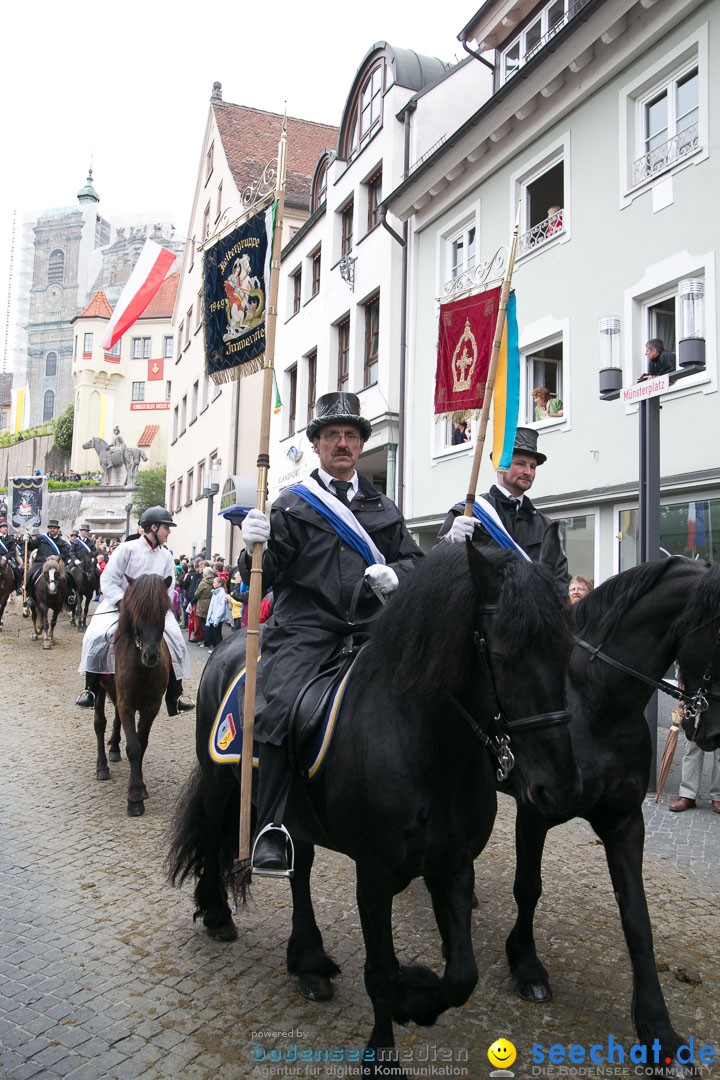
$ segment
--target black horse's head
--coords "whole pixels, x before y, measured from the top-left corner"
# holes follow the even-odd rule
[[[160,661],[166,612],[170,610],[171,605],[168,590],[172,582],[170,577],[163,578],[156,574],[148,574],[135,579],[125,575],[129,585],[119,605],[120,614],[117,635],[128,632],[133,636],[136,646],[140,651],[142,665],[149,668],[155,667]]]
[[[677,653],[681,681],[691,701],[684,706],[683,729],[687,737],[705,751],[713,751],[720,748],[720,564],[703,564],[704,573],[698,577],[695,587],[691,589],[686,607],[677,627],[678,648]]]
[[[565,702],[565,676],[572,646],[568,604],[546,566],[527,562],[509,550],[477,550],[470,542],[439,547],[419,565],[382,616],[372,640],[386,667],[392,692],[400,699],[411,697],[444,718],[453,715],[453,723],[465,723],[455,701],[493,738],[507,735],[516,764],[512,774],[515,793],[522,799],[530,799],[542,813],[561,814],[580,793],[580,777],[574,761]],[[542,561],[553,562],[558,542],[556,527],[549,530]]]

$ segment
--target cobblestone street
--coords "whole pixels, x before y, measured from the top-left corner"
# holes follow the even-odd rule
[[[286,882],[257,882],[248,908],[238,913],[239,940],[229,945],[211,941],[193,918],[191,887],[173,891],[163,876],[166,834],[175,800],[194,763],[194,714],[170,720],[163,709],[154,725],[144,768],[150,796],[144,818],[126,816],[127,760],[111,766],[112,780],[96,782],[92,716],[72,704],[83,682],[77,674],[81,637],[61,615],[56,649],[44,653],[15,602],[8,610],[0,640],[0,669],[3,691],[0,803],[0,1076],[20,1080],[67,1077],[73,1080],[157,1080],[345,1075],[341,1066],[273,1064],[272,1050],[292,1057],[292,1047],[361,1049],[371,1030],[371,1011],[363,981],[363,944],[355,905],[353,865],[341,856],[319,850],[314,873],[314,901],[327,946],[342,968],[331,1003],[313,1004],[303,999],[285,970],[285,946],[290,924],[290,893]],[[479,908],[472,914],[480,983],[465,1008],[448,1011],[433,1028],[395,1028],[409,1076],[433,1075],[427,1068],[444,1063],[442,1051],[453,1050],[455,1074],[481,1079],[489,1075],[488,1046],[502,1035],[518,1048],[515,1077],[533,1076],[529,1049],[535,1042],[591,1045],[612,1038],[628,1047],[636,1040],[629,1018],[631,991],[630,967],[601,846],[584,822],[575,821],[549,834],[544,867],[545,892],[537,914],[537,949],[551,972],[556,997],[549,1005],[532,1006],[515,997],[505,962],[504,941],[513,919],[513,803],[503,796],[494,837],[476,864]],[[710,812],[706,786],[696,812],[669,815],[667,805],[677,793],[682,741],[661,803],[648,796],[645,876],[663,988],[675,1027],[698,1045],[720,1045],[718,978],[720,817]],[[417,881],[395,903],[396,949],[402,961],[421,960],[442,969],[439,940],[425,887]],[[206,655],[192,645],[195,691]]]

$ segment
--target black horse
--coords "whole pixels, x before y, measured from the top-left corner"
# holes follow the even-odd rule
[[[720,676],[720,566],[674,558],[633,568],[604,583],[573,608],[579,642],[573,650],[568,679],[568,705],[572,713],[572,740],[583,783],[582,793],[567,813],[549,816],[527,801],[517,803],[517,863],[514,892],[518,908],[517,920],[506,945],[509,964],[521,997],[540,1003],[551,998],[548,974],[536,953],[533,932],[534,912],[542,891],[541,870],[543,847],[548,829],[575,816],[585,817],[603,843],[633,970],[632,1016],[640,1042],[649,1046],[656,1037],[662,1045],[661,1060],[674,1059],[679,1046],[686,1042],[672,1027],[657,974],[651,928],[642,875],[644,837],[643,800],[647,792],[651,761],[651,741],[643,712],[653,691],[652,681],[660,680],[674,659],[678,659],[688,700],[686,729],[691,736],[697,720],[688,718],[698,704],[697,691],[703,688],[708,708],[699,707],[700,720],[696,737],[703,750],[720,746],[718,695],[713,689]],[[687,1075],[677,1060],[674,1075]]]
[[[43,636],[43,649],[47,650],[55,645],[54,632],[58,617],[67,598],[69,590],[65,564],[59,555],[52,555],[45,559],[41,572],[35,577],[32,588],[32,595],[28,595],[28,604],[31,611],[33,622],[32,640],[38,640],[42,628]],[[49,612],[53,613],[49,619]]]
[[[436,552],[422,562],[384,610],[349,679],[323,777],[309,786],[296,779],[286,819],[295,842],[295,872],[292,879],[293,927],[287,950],[288,970],[299,977],[301,991],[311,999],[329,998],[337,966],[325,952],[312,907],[309,882],[314,842],[348,854],[356,863],[358,903],[366,949],[365,982],[374,1009],[374,1027],[367,1052],[369,1070],[384,1076],[375,1052],[393,1046],[393,1020],[431,1025],[442,1012],[467,1000],[478,979],[470,932],[474,860],[490,836],[496,812],[495,771],[497,764],[486,747],[486,730],[509,733],[516,764],[512,774],[520,803],[531,800],[548,813],[561,814],[577,797],[580,781],[572,758],[563,685],[570,648],[568,610],[545,567],[527,563],[508,552],[485,554],[458,545]],[[227,900],[226,883],[237,844],[239,791],[234,768],[212,763],[207,740],[223,694],[239,664],[240,634],[217,649],[205,669],[198,694],[197,751],[200,763],[190,781],[174,825],[169,867],[173,883],[194,874],[196,907],[211,935],[229,941],[237,935]],[[442,978],[425,968],[400,966],[392,942],[392,898],[420,875],[428,884],[447,962]]]
[[[71,625],[77,625],[78,631],[83,632],[87,627],[88,610],[91,601],[98,592],[100,587],[100,574],[98,569],[96,556],[90,553],[82,555],[82,560],[78,560],[78,564],[73,560],[69,573],[76,595],[76,603],[72,610],[71,619]]]

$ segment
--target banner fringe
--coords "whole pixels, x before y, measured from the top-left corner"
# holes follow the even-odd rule
[[[265,365],[264,360],[264,353],[262,355],[244,363],[240,366],[213,372],[208,372],[209,378],[217,385],[219,385],[236,381],[246,376],[254,374],[264,369]]]

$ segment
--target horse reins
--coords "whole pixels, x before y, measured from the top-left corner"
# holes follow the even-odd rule
[[[591,661],[598,659],[610,666],[626,674],[683,703],[685,717],[694,722],[693,734],[688,737],[692,742],[697,732],[704,713],[708,708],[710,699],[720,699],[720,694],[711,691],[712,672],[720,650],[720,629],[718,629],[711,654],[701,680],[701,684],[693,694],[681,690],[664,679],[656,680],[624,664],[602,651],[602,645],[593,646],[581,638],[575,638],[576,644],[591,654]]]
[[[507,779],[515,764],[515,759],[510,744],[510,737],[513,733],[569,723],[572,714],[566,710],[542,713],[509,720],[503,713],[498,697],[486,638],[481,629],[474,632],[474,645],[482,669],[490,684],[490,692],[492,717],[484,727],[464,707],[450,691],[445,690],[445,695],[457,711],[467,722],[478,739],[498,762],[496,774],[499,783]],[[480,615],[491,615],[496,613],[498,609],[497,605],[483,605],[480,609]],[[490,724],[496,729],[495,734],[489,734]]]

